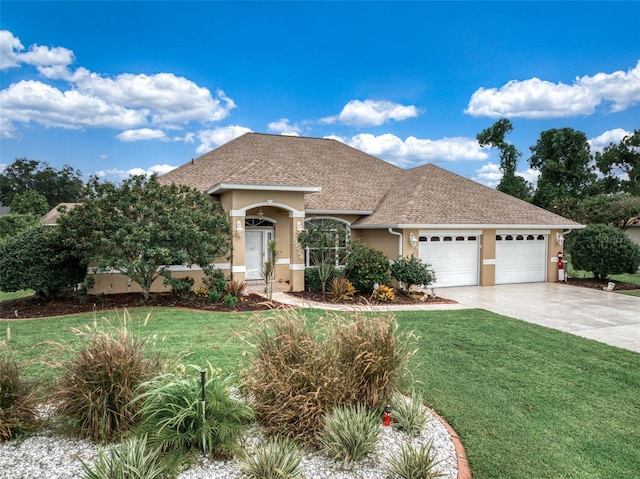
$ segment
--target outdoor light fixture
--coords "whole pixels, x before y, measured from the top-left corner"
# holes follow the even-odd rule
[[[562,245],[564,241],[564,236],[560,233],[556,233],[556,242],[560,245]]]
[[[418,245],[418,240],[414,234],[415,233],[411,232],[410,235],[409,239],[412,246],[412,247],[416,247],[417,243]]]
[[[260,208],[258,212],[258,216],[259,220],[262,220],[264,218],[264,214],[261,208]]]
[[[299,220],[297,223],[297,229],[298,233],[302,232],[304,229],[304,228],[301,222]]]
[[[239,220],[238,219],[236,226],[236,234],[238,237],[242,237],[244,230],[242,224],[243,223]]]

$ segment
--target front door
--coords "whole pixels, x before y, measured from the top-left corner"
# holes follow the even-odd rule
[[[272,238],[273,232],[269,230],[246,230],[245,239],[245,263],[246,269],[245,278],[248,280],[262,279],[263,265],[266,259],[267,243]]]

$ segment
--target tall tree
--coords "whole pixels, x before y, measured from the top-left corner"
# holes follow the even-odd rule
[[[161,185],[155,175],[148,178],[144,176],[134,176],[117,185],[98,182],[97,178],[92,178],[86,188],[83,203],[71,210],[65,212],[58,221],[58,226],[67,243],[84,251],[88,259],[100,269],[114,268],[141,286],[144,298],[148,299],[152,283],[160,276],[170,277],[169,265],[179,264],[208,266],[217,258],[223,257],[230,252],[231,229],[227,218],[218,205],[205,194],[191,188],[174,184]]]
[[[43,215],[49,211],[49,209],[46,198],[35,190],[28,190],[23,193],[19,193],[15,194],[11,203],[11,213],[18,214],[32,214],[39,217]]]
[[[497,148],[500,152],[500,169],[502,173],[502,178],[496,189],[503,192],[524,200],[529,200],[531,196],[531,186],[523,177],[516,175],[517,163],[521,153],[514,146],[505,140],[505,136],[513,130],[512,122],[509,119],[503,118],[494,123],[491,127],[485,129],[477,135],[477,139],[481,147],[488,146]]]
[[[619,181],[622,190],[640,197],[640,130],[634,130],[633,134],[625,136],[618,145],[612,143],[604,149],[602,153],[596,154],[596,163],[601,172]]]
[[[553,129],[542,132],[535,146],[531,147],[532,155],[530,159],[530,166],[539,170],[540,174],[533,198],[533,203],[548,210],[552,209],[554,200],[561,200],[567,198],[582,198],[596,179],[595,168],[591,162],[592,158],[586,135],[582,132],[567,128]]]
[[[30,190],[36,191],[45,197],[49,209],[63,202],[76,202],[80,199],[83,182],[80,177],[80,172],[67,165],[59,170],[52,167],[47,163],[25,158],[18,158],[0,174],[0,205],[10,205],[15,195],[24,193]]]

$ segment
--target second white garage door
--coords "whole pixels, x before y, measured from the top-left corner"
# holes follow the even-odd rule
[[[502,284],[534,282],[544,282],[546,278],[546,236],[538,234],[503,234],[496,237],[496,273],[495,284]]]
[[[420,232],[419,258],[430,265],[436,274],[436,281],[432,286],[437,287],[478,285],[478,251],[479,235],[439,235]]]

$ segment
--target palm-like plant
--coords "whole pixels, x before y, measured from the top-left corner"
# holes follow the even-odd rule
[[[213,454],[224,457],[231,455],[236,451],[239,441],[247,425],[253,418],[253,411],[247,404],[230,396],[228,388],[232,377],[220,378],[209,365],[209,377],[204,383],[204,402],[202,398],[202,387],[198,376],[182,377],[172,374],[162,375],[142,385],[144,392],[136,397],[134,401],[142,401],[140,413],[142,420],[139,430],[142,434],[148,434],[150,445],[159,447],[165,451],[189,451],[200,448],[205,454]]]

